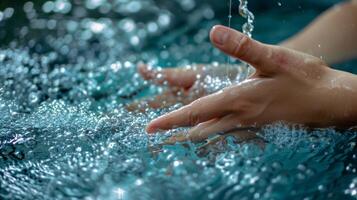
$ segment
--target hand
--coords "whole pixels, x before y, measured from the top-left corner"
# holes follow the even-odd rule
[[[148,133],[180,127],[196,126],[189,133],[189,139],[198,140],[206,138],[211,134],[224,133],[233,129],[250,126],[259,127],[266,124],[281,121],[303,124],[315,127],[338,126],[347,126],[356,124],[357,114],[355,102],[357,102],[357,85],[356,77],[351,74],[331,69],[324,64],[320,59],[306,54],[277,46],[267,45],[251,39],[239,32],[222,26],[217,26],[212,29],[211,34],[212,43],[218,48],[229,55],[236,57],[252,65],[256,70],[255,74],[242,83],[228,87],[217,93],[203,97],[180,109],[153,120],[147,127]]]
[[[138,64],[138,73],[146,80],[150,81],[157,85],[167,85],[168,89],[161,94],[155,97],[137,101],[127,106],[128,111],[140,110],[144,111],[148,106],[155,109],[167,107],[177,103],[181,103],[185,105],[209,93],[210,92],[205,90],[203,81],[206,76],[209,75],[213,77],[223,78],[229,74],[230,79],[234,79],[237,75],[239,70],[243,68],[241,66],[227,65],[194,65],[184,68],[170,68],[155,70],[143,64]]]
[[[138,70],[139,74],[146,80],[151,81],[157,85],[165,85],[169,86],[167,90],[160,94],[155,97],[137,101],[127,106],[127,109],[130,111],[140,110],[141,111],[145,111],[145,109],[149,107],[155,109],[167,107],[177,103],[187,104],[200,97],[204,95],[204,92],[201,90],[195,90],[195,93],[192,92],[192,89],[199,76],[203,73],[203,66],[199,65],[189,68],[171,68],[156,70],[152,69],[148,66],[143,64],[138,64]]]

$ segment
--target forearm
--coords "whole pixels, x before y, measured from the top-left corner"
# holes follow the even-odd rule
[[[357,0],[347,2],[337,5],[327,11],[313,22],[301,32],[289,39],[285,41],[281,44],[282,46],[304,52],[321,58],[329,64],[333,64],[355,58],[357,57]]]
[[[337,124],[344,126],[355,126],[357,123],[357,75],[346,72],[341,71],[328,68],[324,81],[325,82],[324,87],[319,88],[319,92],[321,92],[320,103],[327,103],[326,110],[327,115],[330,116],[325,120],[334,122]]]

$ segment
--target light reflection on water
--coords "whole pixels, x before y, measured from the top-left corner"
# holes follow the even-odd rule
[[[144,1],[120,0],[114,1],[98,0],[76,1],[57,0],[40,3],[27,2],[21,7],[0,10],[0,38],[8,42],[0,48],[0,199],[189,199],[332,199],[356,197],[356,134],[353,130],[337,131],[332,129],[308,130],[298,126],[290,128],[283,124],[270,125],[259,131],[258,138],[246,141],[230,137],[207,149],[200,144],[171,145],[161,146],[161,140],[174,132],[150,137],[144,132],[145,124],[159,115],[179,106],[143,113],[129,113],[122,105],[146,95],[151,95],[163,89],[142,80],[136,72],[135,63],[142,60],[153,65],[185,65],[193,62],[225,62],[225,57],[212,48],[208,41],[208,28],[216,22],[214,8],[209,4],[191,0],[179,1]],[[205,86],[212,92],[218,90],[226,83],[209,76]],[[29,23],[21,22],[21,12]]]

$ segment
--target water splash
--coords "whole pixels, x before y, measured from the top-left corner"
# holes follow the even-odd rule
[[[313,198],[317,196],[322,199],[332,198],[337,199],[355,196],[356,150],[356,132],[352,130],[340,132],[333,129],[307,130],[300,126],[292,127],[282,124],[270,125],[259,131],[258,137],[248,141],[231,137],[223,138],[214,145],[194,144],[189,142],[172,145],[163,145],[162,141],[174,133],[174,131],[149,137],[144,131],[145,125],[151,120],[162,114],[177,108],[180,104],[160,110],[147,109],[144,113],[127,111],[124,105],[144,96],[150,96],[164,89],[141,79],[137,73],[135,63],[141,59],[154,66],[168,64],[185,66],[193,60],[208,63],[214,60],[225,62],[225,56],[216,57],[208,42],[207,33],[212,24],[206,22],[211,20],[213,9],[209,6],[202,6],[194,1],[116,1],[112,4],[104,0],[70,1],[66,0],[46,1],[42,6],[27,2],[19,8],[5,9],[2,13],[0,36],[2,40],[0,53],[0,199],[173,199],[261,199]],[[195,87],[202,87],[209,93],[216,91],[227,85],[219,76],[207,75]],[[182,30],[168,31],[177,24],[186,23],[195,28],[186,30],[194,35],[183,34]],[[186,21],[175,22],[173,17],[177,12],[186,12]],[[206,69],[207,74],[215,74],[221,65],[215,63]],[[18,13],[24,14],[26,23],[22,24]],[[239,75],[246,71],[240,67]]]
[[[229,8],[228,23],[228,27],[231,28],[232,14],[232,0],[229,0]],[[227,64],[230,65],[231,63],[231,59],[229,55],[227,59]]]
[[[251,38],[252,37],[252,33],[254,29],[254,15],[248,8],[248,0],[239,0],[239,13],[243,18],[247,19],[247,22],[242,25],[242,30],[244,34]],[[247,78],[254,70],[255,69],[248,64],[246,63],[244,64],[247,69],[247,76],[243,77],[238,77],[235,81],[235,83],[238,83]],[[231,27],[232,11],[232,0],[230,0],[229,3],[229,9],[228,22],[228,26]],[[228,59],[227,64],[230,65],[231,63],[231,59],[228,55]],[[227,73],[228,74],[229,74],[228,70]]]
[[[252,33],[254,29],[254,24],[253,26],[254,20],[254,15],[250,10],[249,12],[248,5],[248,0],[239,0],[240,3],[239,8],[239,14],[243,17],[247,19],[247,21],[242,27],[243,33],[247,35],[248,37],[252,37]]]
[[[247,22],[243,24],[242,29],[243,33],[247,35],[248,37],[252,38],[252,33],[254,29],[254,24],[253,26],[254,20],[254,15],[248,8],[248,0],[239,0],[240,4],[239,5],[239,11],[240,15],[246,19],[247,19]],[[247,63],[243,64],[245,65],[248,71],[248,74],[252,74],[254,72],[254,68]]]

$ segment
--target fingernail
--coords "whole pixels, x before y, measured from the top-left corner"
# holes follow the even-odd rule
[[[228,40],[229,34],[229,30],[226,29],[221,27],[214,27],[212,33],[212,38],[213,42],[219,45],[224,45]]]
[[[160,130],[159,129],[157,125],[157,122],[159,122],[159,120],[161,117],[158,118],[153,120],[147,125],[146,129],[147,133],[151,134],[156,132]]]
[[[155,127],[154,127],[149,124],[146,128],[146,132],[149,134],[153,134],[156,130]]]

